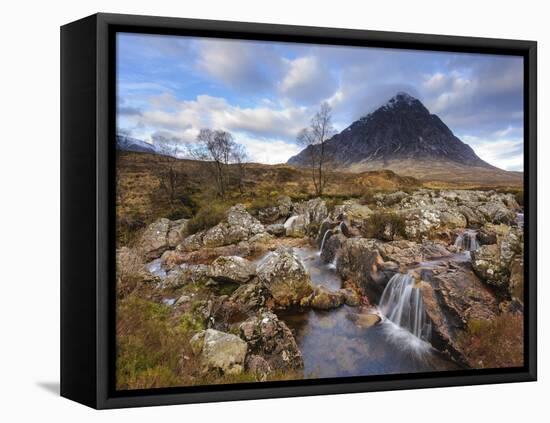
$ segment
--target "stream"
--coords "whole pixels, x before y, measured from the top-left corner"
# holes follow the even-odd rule
[[[354,321],[354,314],[359,313],[359,308],[344,305],[339,308],[327,311],[310,310],[300,311],[290,311],[279,313],[279,317],[294,331],[298,346],[302,353],[304,362],[304,374],[306,378],[317,378],[374,375],[397,373],[407,373],[450,370],[457,369],[456,365],[433,348],[426,342],[383,316],[380,323],[367,328],[358,326]],[[331,265],[322,262],[317,251],[311,248],[294,248],[296,255],[302,260],[311,276],[313,285],[321,285],[332,290],[341,289],[341,280]]]

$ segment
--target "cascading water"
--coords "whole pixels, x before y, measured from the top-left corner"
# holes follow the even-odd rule
[[[477,232],[473,230],[466,230],[458,236],[454,243],[455,247],[460,248],[465,251],[474,251],[479,248],[479,244],[477,240]]]
[[[327,236],[330,231],[331,233],[331,229],[327,229],[324,233],[323,237],[322,238],[322,243],[321,241],[319,252],[316,254],[320,255],[322,254],[324,246],[326,239]]]
[[[421,295],[421,291],[415,286],[415,280],[411,275],[405,274],[395,274],[390,280],[384,290],[380,301],[379,308],[382,314],[394,323],[407,330],[418,338],[429,342],[431,335],[431,325],[427,320]]]

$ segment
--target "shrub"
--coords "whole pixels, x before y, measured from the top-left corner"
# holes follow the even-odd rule
[[[475,368],[486,368],[519,367],[523,366],[523,314],[518,314],[504,313],[491,320],[473,319],[470,320],[465,331],[459,334],[457,338],[458,345],[464,352],[469,365]]]
[[[228,207],[224,204],[215,203],[209,206],[201,208],[195,216],[190,219],[188,223],[187,230],[188,234],[193,234],[198,232],[204,230],[208,229],[218,224],[225,218],[225,213],[227,208]]]
[[[405,219],[401,216],[392,212],[376,212],[369,216],[362,228],[362,235],[368,238],[374,238],[386,241],[392,241],[398,236],[404,237],[406,235],[405,230]]]
[[[248,212],[253,215],[257,216],[259,211],[267,208],[275,206],[277,202],[275,196],[268,195],[270,196],[266,196],[258,197],[254,198],[248,207]]]

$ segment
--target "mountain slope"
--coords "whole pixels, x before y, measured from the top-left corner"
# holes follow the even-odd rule
[[[420,101],[405,93],[399,93],[372,113],[356,121],[340,133],[334,136],[325,144],[328,156],[335,167],[352,171],[388,169],[403,175],[413,176],[426,180],[454,180],[457,176],[464,182],[484,181],[488,176],[492,182],[500,181],[513,183],[521,179],[521,174],[501,170],[487,163],[477,156],[472,148],[455,136],[439,117],[430,113]],[[309,146],[297,155],[289,159],[288,163],[297,166],[307,166],[309,157],[316,152],[317,146]]]
[[[135,152],[148,153],[159,153],[154,145],[138,139],[133,138],[123,135],[116,135],[116,146],[118,150]]]

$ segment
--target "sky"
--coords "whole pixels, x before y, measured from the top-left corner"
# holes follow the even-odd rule
[[[433,113],[438,115],[462,141],[470,145],[482,159],[502,169],[523,171],[523,61],[522,57],[357,47],[221,39],[196,37],[118,33],[117,38],[117,130],[153,144],[162,137],[184,144],[193,144],[201,128],[222,129],[231,132],[237,142],[245,146],[252,161],[264,163],[283,163],[302,149],[295,141],[299,130],[305,127],[324,100],[332,106],[335,130],[341,131],[359,118],[375,110],[398,92],[403,91],[417,98]]]

